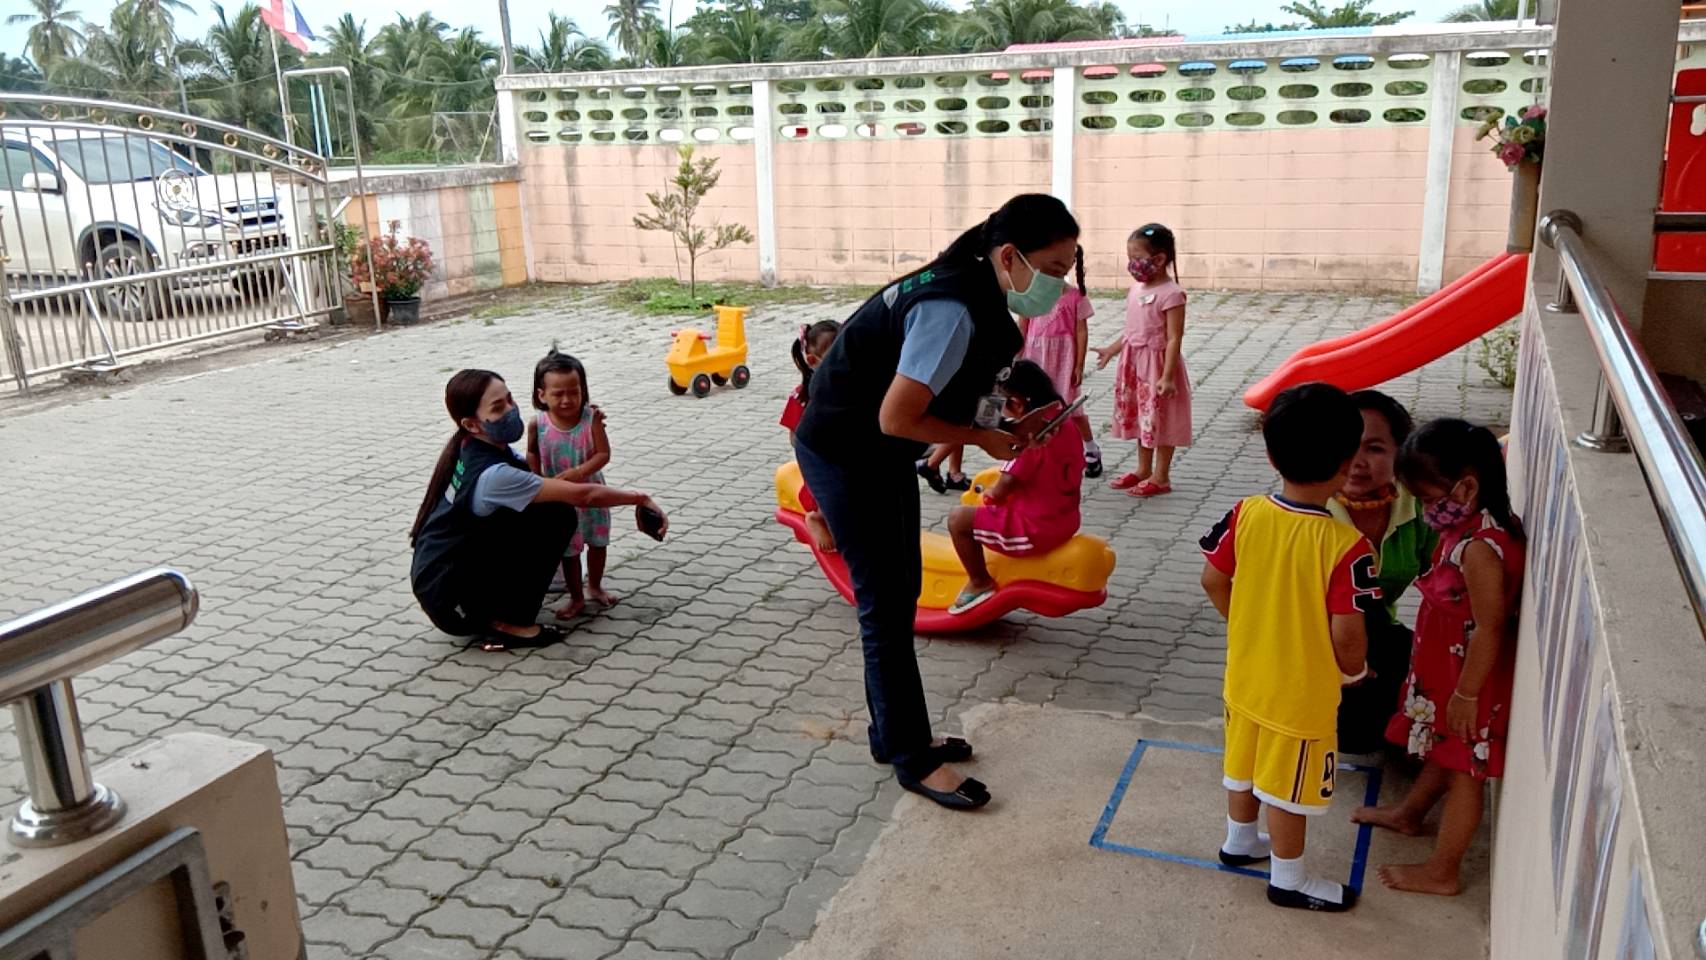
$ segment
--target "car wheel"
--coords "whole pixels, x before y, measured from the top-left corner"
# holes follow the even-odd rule
[[[677,383],[672,376],[668,378],[668,386],[671,393],[677,396],[685,395],[688,388]]]
[[[691,386],[692,391],[695,397],[702,398],[710,394],[712,387],[712,383],[711,378],[707,375],[702,373],[694,376]]]
[[[158,308],[156,297],[160,290],[157,280],[138,279],[132,282],[102,286],[99,296],[108,316],[120,322],[139,322],[152,319]],[[127,238],[112,240],[100,248],[96,260],[96,276],[103,281],[127,277],[144,277],[154,269],[153,257],[137,242]]]
[[[717,373],[712,373],[710,376],[713,383],[718,386],[722,386],[728,383],[728,378],[721,374]]]
[[[731,380],[733,385],[736,389],[744,389],[750,381],[751,374],[749,368],[744,365],[740,365],[733,368]]]

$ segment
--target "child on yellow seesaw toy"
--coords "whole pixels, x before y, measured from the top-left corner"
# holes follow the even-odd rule
[[[802,325],[796,340],[791,346],[792,360],[801,373],[801,383],[790,394],[779,422],[789,431],[791,445],[794,431],[809,401],[809,386],[813,373],[840,333],[840,324],[832,319],[808,325]],[[800,502],[805,511],[805,523],[817,547],[825,553],[835,553],[834,538],[808,489],[802,484],[800,492]]]
[[[1006,556],[1020,557],[1044,554],[1061,546],[1076,534],[1080,525],[1080,489],[1086,464],[1078,431],[1058,427],[1003,465],[999,481],[984,494],[982,507],[961,506],[950,510],[947,526],[957,553],[967,573],[969,581],[948,611],[954,615],[973,609],[993,596],[998,586],[990,574],[982,551],[986,547]],[[1007,397],[1006,415],[1015,420],[1051,405],[1064,406],[1061,397],[1047,373],[1032,360],[1015,361],[999,388]]]

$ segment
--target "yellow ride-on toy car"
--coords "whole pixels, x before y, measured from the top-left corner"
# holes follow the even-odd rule
[[[703,398],[709,394],[713,384],[720,385],[731,382],[735,388],[744,388],[750,380],[750,371],[746,364],[748,348],[744,327],[746,307],[718,305],[714,308],[717,318],[715,346],[707,346],[712,334],[689,328],[677,331],[666,359],[670,374],[669,385],[671,392],[679,396],[691,390],[695,397]]]

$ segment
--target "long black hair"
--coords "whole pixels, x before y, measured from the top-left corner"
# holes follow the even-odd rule
[[[808,362],[806,354],[808,350],[821,356],[827,352],[828,346],[821,350],[814,349],[816,342],[825,337],[833,338],[839,335],[841,324],[833,320],[824,320],[808,325],[802,325],[799,335],[791,347],[792,358],[801,375],[801,384],[799,390],[801,404],[809,403],[809,386],[814,370]]]
[[[1084,257],[1083,247],[1080,245],[1075,248],[1074,261],[1075,278],[1077,287],[1081,295],[1088,295],[1085,278]]]
[[[477,418],[481,400],[492,381],[503,381],[499,375],[489,370],[464,369],[452,376],[445,387],[445,406],[457,429],[443,448],[429,480],[428,487],[409,534],[412,545],[435,506],[442,500],[459,457],[462,443],[470,436],[462,426],[462,419]]]
[[[1505,530],[1516,536],[1522,536],[1521,521],[1512,513],[1503,451],[1496,436],[1487,428],[1459,419],[1437,419],[1421,427],[1403,443],[1397,461],[1397,472],[1412,489],[1419,483],[1450,487],[1472,471],[1478,480],[1480,506],[1492,515]]]
[[[1158,223],[1149,223],[1140,227],[1131,234],[1128,240],[1142,241],[1153,253],[1162,253],[1167,259],[1167,268],[1170,269],[1175,283],[1179,282],[1176,236],[1170,228]]]
[[[558,344],[554,342],[549,351],[535,366],[533,379],[532,406],[538,410],[548,409],[539,397],[544,389],[546,375],[552,373],[573,373],[579,376],[581,389],[582,411],[591,401],[587,372],[582,362],[577,358],[558,349]]]
[[[1395,443],[1402,446],[1414,429],[1413,418],[1404,406],[1392,397],[1378,390],[1366,389],[1350,393],[1350,398],[1360,411],[1368,411],[1377,413],[1386,420]]]
[[[980,223],[963,232],[937,258],[920,270],[943,267],[965,267],[985,258],[997,247],[1011,243],[1023,254],[1033,253],[1064,240],[1078,238],[1081,228],[1064,203],[1050,194],[1017,194]]]
[[[1027,413],[1052,403],[1063,402],[1056,386],[1046,371],[1036,362],[1029,360],[1017,360],[1009,367],[1005,377],[999,381],[998,386],[1005,393],[1021,400]]]

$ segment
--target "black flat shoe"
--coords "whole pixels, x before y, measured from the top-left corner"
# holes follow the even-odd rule
[[[916,472],[936,494],[943,494],[947,493],[947,487],[939,471],[930,467],[925,459],[916,462]]]
[[[962,738],[954,737],[947,737],[942,744],[930,746],[930,752],[940,763],[947,764],[965,763],[973,759],[974,752],[971,744]]]
[[[1096,479],[1102,477],[1104,470],[1104,466],[1100,457],[1087,457],[1084,475],[1089,479]]]
[[[949,792],[934,790],[923,785],[921,781],[911,780],[897,772],[897,779],[903,789],[925,797],[942,806],[950,809],[969,810],[981,808],[990,802],[991,796],[986,786],[974,778],[965,778],[956,790]]]
[[[1347,887],[1342,887],[1342,900],[1336,903],[1329,900],[1325,900],[1294,890],[1283,890],[1270,884],[1267,890],[1267,895],[1270,903],[1281,907],[1331,913],[1350,911],[1358,901],[1358,891]]]
[[[529,637],[524,637],[496,631],[490,632],[480,638],[480,648],[486,652],[500,652],[508,650],[541,648],[562,642],[566,635],[559,629],[553,626],[541,625],[538,633]]]
[[[969,476],[964,474],[956,476],[950,475],[946,480],[944,484],[945,490],[949,490],[961,492],[970,490],[971,486],[971,480]]]

